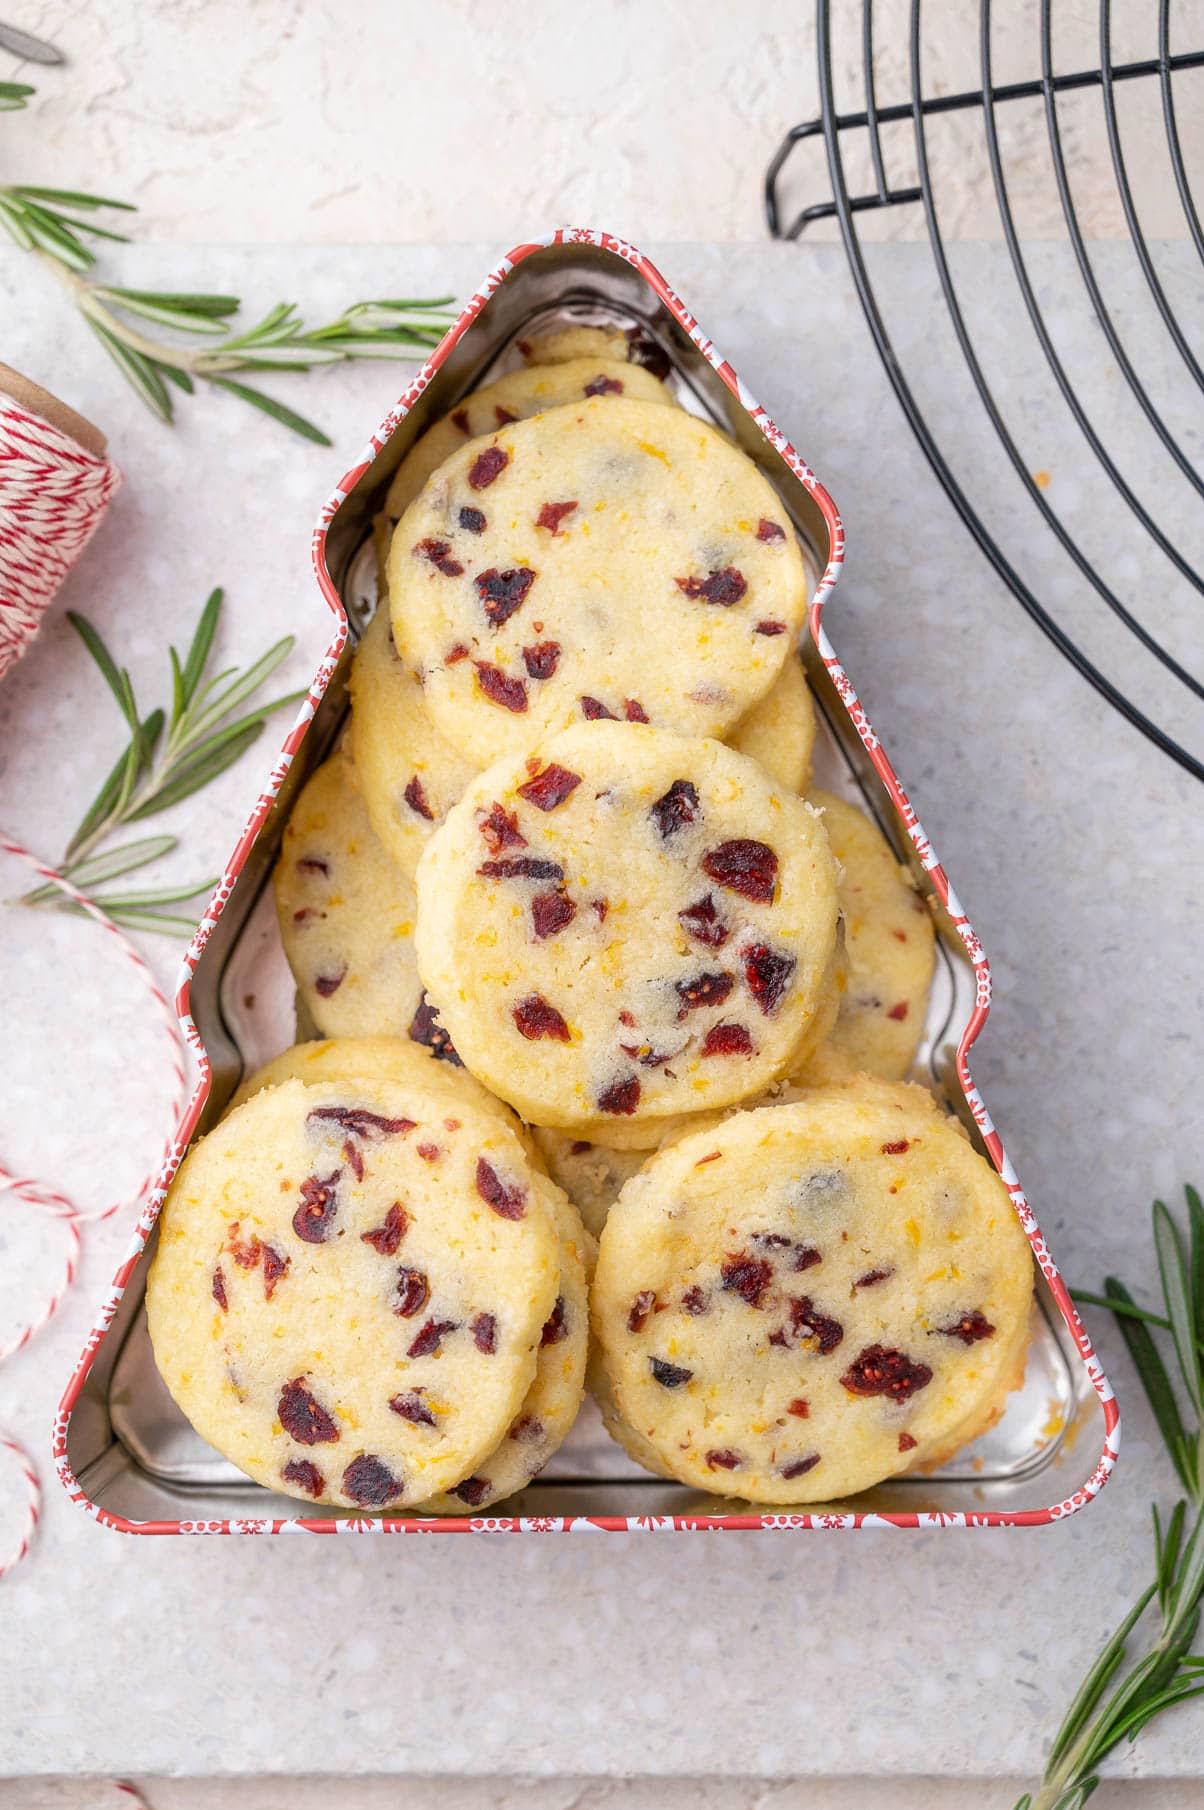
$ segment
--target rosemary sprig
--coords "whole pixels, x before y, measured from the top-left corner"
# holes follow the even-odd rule
[[[234,380],[234,372],[300,371],[353,359],[410,357],[435,347],[455,317],[445,312],[451,298],[402,298],[356,303],[326,325],[307,328],[293,303],[279,303],[248,330],[234,331],[233,318],[241,308],[240,298],[218,294],[147,291],[111,285],[90,276],[98,258],[91,240],[126,242],[126,235],[95,218],[106,211],[135,212],[130,203],[84,191],[0,184],[0,225],[20,248],[32,253],[64,283],[95,337],[137,394],[160,420],[170,423],[174,417],[173,389],[192,395],[198,381],[233,395],[316,444],[329,445],[331,440],[312,422],[258,387]],[[23,84],[0,83],[0,110],[20,108],[33,89]],[[143,321],[205,343],[192,344],[150,335],[134,323]]]
[[[1162,1316],[1138,1308],[1124,1284],[1109,1276],[1102,1296],[1075,1290],[1076,1299],[1109,1307],[1114,1313],[1185,1493],[1164,1524],[1154,1506],[1155,1576],[1089,1670],[1056,1735],[1040,1787],[1019,1800],[1015,1810],[1081,1810],[1099,1785],[1101,1761],[1124,1739],[1133,1740],[1155,1715],[1204,1693],[1204,1655],[1192,1653],[1204,1598],[1204,1211],[1197,1189],[1186,1187],[1186,1240],[1163,1201],[1153,1202],[1153,1227],[1165,1312]],[[1130,1658],[1129,1646],[1151,1605],[1156,1609],[1157,1626],[1143,1653],[1116,1682]],[[1169,1332],[1177,1374],[1176,1388],[1150,1326]]]
[[[192,795],[232,765],[260,734],[269,715],[302,700],[304,689],[238,713],[291,651],[295,638],[285,636],[243,672],[232,667],[205,677],[220,617],[223,593],[216,588],[207,600],[184,659],[170,646],[171,704],[141,716],[128,671],[118,666],[95,627],[75,611],[67,614],[116,699],[129,733],[128,741],[68,843],[60,871],[116,921],[134,929],[170,932],[193,928],[191,919],[164,913],[158,908],[210,892],[216,880],[156,889],[101,893],[96,888],[149,865],[178,846],[176,836],[151,835],[102,851],[99,845],[117,829],[139,822]],[[56,887],[49,883],[26,894],[20,903],[71,911],[79,909]]]

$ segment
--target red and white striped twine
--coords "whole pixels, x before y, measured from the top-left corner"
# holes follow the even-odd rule
[[[65,1193],[32,1177],[16,1174],[0,1162],[0,1196],[11,1194],[63,1223],[67,1240],[66,1266],[54,1289],[0,1351],[0,1362],[22,1349],[57,1310],[73,1281],[81,1248],[80,1226],[107,1219],[142,1200],[172,1146],[185,1103],[186,1079],[182,1041],[174,1015],[147,962],[124,933],[102,910],[57,870],[41,861],[15,838],[0,829],[0,851],[20,861],[42,881],[56,886],[114,940],[150,997],[168,1038],[174,1087],[170,1126],[159,1157],[134,1190],[115,1202],[92,1210],[81,1210]],[[40,1492],[32,1463],[15,1441],[0,1433],[0,1444],[15,1454],[23,1470],[30,1493],[25,1522],[15,1554],[0,1562],[0,1577],[26,1554],[40,1507]]]
[[[21,1445],[0,1428],[0,1451],[7,1451],[15,1460],[23,1477],[26,1489],[25,1511],[16,1536],[16,1543],[8,1552],[0,1555],[0,1578],[20,1562],[29,1549],[41,1513],[41,1491],[39,1481],[31,1461]]]
[[[0,677],[13,665],[39,628],[43,614],[100,523],[122,479],[118,468],[104,457],[82,447],[70,435],[0,391]]]

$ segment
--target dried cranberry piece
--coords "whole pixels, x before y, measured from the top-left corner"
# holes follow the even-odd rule
[[[812,1453],[790,1461],[779,1467],[779,1474],[786,1480],[792,1480],[806,1474],[814,1468],[820,1461],[820,1453]]]
[[[900,1022],[906,1021],[909,1011],[909,1002],[905,1000],[898,1003],[889,1010],[886,1015],[889,1020]]]
[[[477,508],[470,506],[464,506],[459,511],[458,519],[459,525],[464,530],[478,535],[482,533],[488,524],[484,512]]]
[[[437,1162],[443,1154],[443,1150],[440,1145],[433,1143],[421,1143],[416,1146],[418,1156],[429,1163]]]
[[[809,1402],[804,1398],[794,1398],[787,1405],[787,1412],[794,1417],[803,1418],[809,1418]]]
[[[683,1310],[694,1318],[709,1311],[710,1300],[709,1293],[696,1283],[686,1290],[682,1295],[681,1304]]]
[[[996,1329],[980,1310],[976,1309],[962,1314],[952,1323],[934,1328],[936,1333],[957,1338],[964,1344],[969,1345],[993,1336]]]
[[[560,1012],[541,995],[533,993],[518,1001],[512,1009],[512,1016],[519,1032],[525,1039],[533,1041],[543,1038],[569,1043],[572,1039],[568,1026]]]
[[[426,1305],[430,1295],[429,1280],[423,1271],[406,1266],[400,1266],[397,1273],[396,1296],[393,1305],[393,1311],[398,1317],[412,1318]]]
[[[640,366],[662,381],[669,376],[672,367],[668,355],[643,327],[634,327],[627,330],[626,336],[628,341],[627,361]]]
[[[428,559],[444,576],[455,577],[463,575],[465,569],[462,563],[452,557],[450,543],[441,539],[428,538],[418,543],[412,551]]]
[[[494,410],[496,419],[499,427],[513,423],[519,419],[518,415],[501,405],[495,404]]]
[[[364,1177],[364,1164],[362,1154],[352,1140],[348,1137],[343,1144],[341,1154],[351,1169],[357,1181],[362,1181]]]
[[[720,918],[712,896],[708,894],[678,913],[679,920],[688,933],[706,946],[717,948],[723,946],[731,932]]]
[[[463,1066],[447,1032],[438,1022],[437,1009],[429,1002],[425,991],[408,1029],[408,1039],[429,1048],[435,1059],[446,1061],[455,1066]]]
[[[562,892],[549,892],[536,895],[530,902],[535,935],[542,939],[557,933],[574,919],[577,909],[575,903]]]
[[[814,1247],[804,1246],[799,1248],[793,1267],[795,1273],[802,1272],[822,1261],[822,1257],[820,1251]]]
[[[307,1116],[307,1122],[332,1122],[354,1137],[365,1139],[390,1136],[403,1136],[413,1129],[416,1122],[406,1117],[392,1118],[358,1107],[329,1106],[313,1109]]]
[[[642,1290],[634,1298],[627,1318],[627,1330],[632,1333],[638,1333],[643,1327],[652,1311],[656,1301],[655,1290]]]
[[[703,869],[712,879],[727,889],[756,902],[772,901],[779,865],[775,851],[763,842],[742,838],[727,841],[707,852],[702,861]]]
[[[747,591],[747,581],[737,569],[729,566],[718,570],[712,569],[705,579],[694,576],[675,579],[676,584],[685,596],[693,600],[702,600],[724,607],[729,607],[740,601]]]
[[[742,1454],[730,1448],[710,1449],[705,1453],[705,1461],[709,1469],[719,1468],[729,1470],[734,1470],[740,1468],[744,1461]]]
[[[600,1111],[616,1115],[630,1116],[636,1111],[640,1097],[641,1089],[638,1077],[633,1076],[615,1082],[598,1096],[597,1104]]]
[[[650,813],[662,838],[666,839],[684,826],[695,821],[699,807],[699,795],[695,786],[688,780],[678,778],[661,797],[651,806]]]
[[[795,1348],[801,1343],[813,1344],[820,1355],[827,1355],[841,1343],[845,1332],[841,1323],[819,1311],[809,1297],[797,1297],[790,1300],[788,1326],[770,1335],[770,1344]]]
[[[506,811],[499,802],[493,802],[487,815],[478,815],[478,827],[491,853],[496,855],[506,847],[527,847],[527,840],[518,829],[516,813]]]
[[[721,1023],[712,1027],[706,1034],[700,1052],[702,1057],[722,1056],[754,1053],[754,1046],[747,1027],[738,1023]]]
[[[563,1296],[558,1296],[551,1313],[542,1329],[540,1343],[542,1347],[550,1346],[563,1341],[568,1335],[566,1305]]]
[[[584,395],[589,397],[608,394],[623,394],[624,386],[622,381],[603,374],[599,374],[584,386]]]
[[[213,1298],[223,1312],[228,1312],[228,1300],[225,1283],[224,1273],[219,1265],[213,1271],[211,1289]]]
[[[529,708],[525,681],[511,676],[498,667],[487,662],[475,661],[480,689],[491,701],[514,713],[523,713]]]
[[[536,857],[508,857],[504,859],[484,862],[477,871],[481,876],[494,879],[524,878],[562,882],[565,877],[563,868],[557,863]]]
[[[478,1158],[475,1175],[475,1184],[478,1194],[499,1217],[510,1220],[523,1219],[525,1212],[526,1188],[520,1183],[508,1185],[498,1174],[490,1162],[483,1156]]]
[[[850,1394],[861,1397],[886,1396],[895,1401],[905,1401],[930,1382],[933,1373],[928,1366],[914,1362],[901,1351],[874,1344],[862,1350],[839,1380]]]
[[[283,1466],[281,1473],[282,1480],[296,1484],[314,1499],[319,1499],[325,1489],[325,1480],[322,1472],[318,1466],[309,1460],[293,1458]]]
[[[310,874],[320,874],[326,877],[329,873],[329,866],[326,861],[317,857],[307,857],[298,858],[296,865],[299,872]]]
[[[360,1235],[361,1241],[369,1244],[382,1256],[394,1256],[408,1227],[408,1217],[399,1202],[394,1202],[389,1208],[381,1225]]]
[[[725,1259],[721,1266],[722,1290],[739,1295],[748,1305],[755,1308],[761,1305],[762,1296],[773,1280],[773,1266],[768,1260],[756,1258],[747,1253],[741,1253]]]
[[[474,1317],[471,1327],[474,1345],[483,1354],[494,1354],[497,1349],[497,1325],[496,1318],[492,1313],[481,1312]]]
[[[352,1461],[343,1473],[341,1485],[344,1494],[361,1507],[382,1507],[400,1495],[402,1486],[393,1471],[376,1455],[364,1454]]]
[[[429,1355],[438,1351],[442,1338],[457,1329],[459,1323],[451,1321],[439,1321],[432,1318],[428,1320],[416,1335],[408,1348],[407,1355],[414,1358]]]
[[[345,965],[341,970],[336,973],[316,976],[314,982],[315,989],[321,997],[326,998],[332,996],[342,983],[346,976],[347,970]]]
[[[337,1210],[337,1185],[343,1172],[339,1168],[323,1178],[313,1174],[301,1183],[300,1191],[302,1204],[296,1210],[292,1222],[294,1232],[304,1243],[319,1244],[325,1242],[330,1235]]]
[[[742,950],[746,985],[764,1014],[771,1015],[778,1008],[797,965],[795,957],[775,950],[765,943],[755,943]]]
[[[479,1506],[492,1487],[488,1478],[473,1475],[455,1486],[451,1492],[469,1506]]]
[[[265,1300],[271,1300],[276,1287],[287,1271],[290,1265],[290,1258],[272,1245],[265,1244],[261,1246],[263,1262]]]
[[[523,1443],[533,1443],[543,1439],[545,1431],[543,1424],[538,1417],[528,1414],[516,1420],[509,1430],[509,1437]]]
[[[444,658],[444,664],[448,666],[458,663],[469,656],[469,648],[464,644],[459,642],[454,644],[448,650]]]
[[[580,783],[580,776],[557,763],[553,762],[517,789],[519,795],[544,813],[552,811],[565,801]]]
[[[561,522],[578,508],[577,500],[558,502],[548,502],[543,505],[536,520],[536,528],[549,530],[554,537],[558,534]]]
[[[899,1434],[898,1445],[899,1452],[906,1452],[915,1448],[918,1442],[914,1436],[907,1432],[903,1432]]]
[[[752,1235],[752,1242],[764,1248],[771,1249],[783,1249],[791,1246],[792,1242],[785,1234],[761,1232]]]
[[[465,407],[452,412],[450,418],[459,431],[467,437],[471,434],[468,412]]]
[[[419,816],[432,823],[435,819],[435,814],[430,805],[420,778],[415,773],[404,788],[403,797],[408,806]]]
[[[689,1368],[671,1363],[667,1360],[653,1356],[648,1359],[650,1369],[655,1380],[662,1386],[668,1389],[678,1388],[692,1379],[694,1372]]]
[[[767,637],[775,637],[786,632],[787,624],[775,619],[762,619],[756,624],[754,633]]]
[[[683,1003],[678,1017],[683,1017],[691,1010],[703,1006],[720,1005],[728,998],[734,985],[734,977],[721,971],[702,973],[692,979],[676,982],[675,991]]]
[[[781,525],[766,518],[760,518],[756,532],[756,537],[760,542],[768,543],[783,541],[786,537],[785,530]]]
[[[468,482],[473,489],[479,491],[491,485],[509,463],[509,455],[502,447],[492,446],[483,450],[474,460],[468,472]]]
[[[885,1269],[872,1268],[856,1279],[853,1286],[858,1289],[872,1287],[887,1279],[894,1274],[893,1266]]]
[[[654,1046],[621,1043],[619,1047],[624,1054],[633,1060],[637,1060],[641,1066],[652,1068],[664,1067],[679,1052],[675,1050],[659,1050]]]
[[[616,720],[615,713],[599,700],[591,696],[583,696],[579,699],[583,716],[588,720]]]
[[[420,1389],[398,1393],[388,1403],[390,1410],[410,1424],[436,1427],[436,1417],[423,1399],[423,1391]]]
[[[543,641],[522,649],[522,657],[529,677],[535,680],[545,680],[553,676],[557,669],[562,649],[557,641]]]
[[[883,1155],[900,1155],[906,1153],[910,1147],[910,1142],[906,1139],[885,1143],[880,1147]]]
[[[591,906],[597,917],[600,922],[604,922],[609,910],[609,905],[607,900],[603,899],[595,899],[591,901]]]
[[[630,722],[646,724],[650,721],[639,700],[632,698],[625,699],[624,713],[625,719]]]
[[[335,1442],[340,1438],[339,1428],[334,1418],[316,1399],[301,1376],[284,1384],[280,1394],[277,1412],[283,1429],[292,1438],[304,1445]]]
[[[474,585],[488,619],[494,628],[500,627],[523,605],[537,575],[530,567],[511,568],[501,572],[493,567],[477,575]]]

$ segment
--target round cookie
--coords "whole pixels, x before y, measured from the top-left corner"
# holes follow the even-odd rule
[[[387,563],[394,641],[421,680],[436,729],[478,766],[573,722],[604,717],[643,721],[693,736],[722,736],[769,691],[785,664],[802,619],[807,594],[801,556],[776,494],[753,463],[713,428],[677,409],[643,402],[595,397],[582,404],[554,409],[466,445],[443,464],[397,525]]]
[[[351,713],[350,745],[361,793],[373,828],[384,849],[403,873],[412,877],[427,840],[462,793],[476,769],[450,746],[435,728],[422,687],[409,664],[399,656],[394,645],[388,607],[382,604],[366,629],[353,660],[350,677]]]
[[[985,1425],[1022,1374],[1033,1285],[1030,1248],[998,1176],[956,1128],[907,1088],[870,1085],[813,1090],[797,1103],[741,1112],[658,1153],[613,1205],[602,1236],[593,1295],[594,1324],[617,1412],[679,1480],[705,1490],[774,1504],[843,1498],[904,1470],[929,1463]]]
[[[532,1136],[550,1177],[567,1195],[579,1212],[586,1227],[595,1239],[599,1237],[609,1209],[625,1184],[648,1160],[648,1150],[638,1148],[626,1150],[595,1143],[547,1127],[533,1127]],[[693,1116],[686,1123],[693,1124]]]
[[[616,362],[613,358],[587,356],[514,371],[468,395],[454,411],[437,422],[411,447],[393,479],[384,504],[384,515],[395,522],[423,488],[430,475],[469,439],[487,435],[515,420],[526,419],[546,409],[584,400],[592,396],[622,396],[673,407],[673,399],[658,379],[637,365]]]
[[[800,658],[790,656],[770,692],[723,738],[737,751],[759,762],[778,784],[803,793],[809,778],[816,731],[815,710]]]
[[[935,959],[935,934],[932,918],[906,867],[899,863],[881,831],[863,811],[828,793],[813,788],[807,798],[820,811],[841,872],[836,890],[845,927],[848,973],[837,1020],[828,1038],[798,1071],[804,1079],[824,1080],[857,1070],[889,1080],[901,1080],[910,1070],[923,1030]]]
[[[775,787],[758,766],[716,742],[691,742],[649,727],[595,721],[569,730],[480,774],[428,845],[418,875],[418,967],[459,1053],[473,1073],[532,1122],[589,1134],[599,1119],[655,1142],[669,1116],[709,1110],[754,1095],[787,1070],[814,1028],[836,947],[835,866],[818,816],[797,796]]]
[[[545,366],[583,358],[594,359],[603,358],[642,366],[660,380],[667,377],[671,369],[670,361],[650,333],[640,326],[627,329],[572,326],[547,334],[518,340],[517,347],[527,366]]]
[[[361,1509],[404,1509],[462,1481],[504,1436],[533,1380],[541,1335],[555,1304],[560,1270],[559,1240],[546,1184],[534,1177],[520,1144],[498,1119],[458,1103],[453,1116],[446,1094],[387,1081],[359,1079],[308,1086],[294,1079],[257,1095],[219,1124],[185,1158],[165,1203],[145,1300],[156,1362],[169,1389],[202,1437],[263,1486],[314,1501]]]
[[[423,1001],[412,942],[417,902],[411,880],[395,866],[374,834],[349,756],[339,751],[313,773],[297,799],[285,830],[273,882],[280,936],[301,997],[315,1027],[326,1036],[405,1035]]]
[[[589,1337],[589,1306],[586,1280],[587,1258],[592,1258],[578,1213],[557,1189],[549,1189],[560,1243],[560,1279],[556,1303],[541,1336],[534,1380],[502,1442],[454,1490],[432,1497],[418,1511],[425,1516],[477,1513],[524,1488],[534,1478],[568,1436],[582,1402]]]

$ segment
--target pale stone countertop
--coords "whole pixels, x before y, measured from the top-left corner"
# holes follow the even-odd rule
[[[1148,1502],[1171,1482],[1116,1336],[1093,1318],[1127,1415],[1122,1469],[1099,1503],[1067,1524],[1033,1532],[648,1539],[126,1540],[98,1529],[50,1483],[35,1555],[0,1586],[0,1773],[119,1774],[697,1774],[709,1778],[902,1775],[1029,1777],[1083,1667],[1150,1574]],[[1094,1285],[1110,1268],[1149,1288],[1148,1200],[1200,1172],[1200,972],[1187,931],[1200,921],[1201,811],[1196,785],[1134,735],[1057,659],[958,529],[885,388],[836,248],[649,246],[670,279],[832,487],[849,522],[850,564],[829,628],[992,955],[998,997],[974,1069],[1069,1277]],[[6,357],[106,425],[128,483],[33,650],[0,688],[0,782],[7,825],[53,855],[116,747],[115,710],[63,619],[63,605],[82,607],[106,630],[146,698],[161,684],[164,641],[184,633],[212,583],[229,589],[222,651],[243,662],[288,626],[300,640],[283,682],[307,676],[328,627],[308,566],[308,533],[318,504],[401,385],[401,371],[381,365],[294,380],[287,393],[329,427],[337,447],[316,450],[218,396],[185,405],[174,432],[152,423],[27,260],[0,254]],[[115,1012],[116,977],[81,924],[6,915],[5,1025],[0,1057],[5,1157],[70,1183],[93,1204],[139,1172],[162,1114],[161,1085],[139,1007]],[[137,286],[224,286],[264,304],[288,294],[316,312],[363,294],[472,288],[500,248],[141,248],[123,255],[124,280]],[[0,1373],[0,1417],[45,1455],[52,1410],[126,1233],[111,1224],[88,1234],[80,1283],[55,1325]],[[185,837],[176,872],[216,871],[271,757],[267,739],[238,768],[165,821]],[[1129,1775],[1190,1777],[1199,1767],[1199,1724],[1189,1711],[1168,1719],[1116,1762]],[[928,276],[917,247],[883,247],[884,272],[910,320],[905,349],[923,343]],[[11,1205],[0,1218],[0,1313],[15,1271],[54,1261]],[[1088,486],[1073,442],[1050,417],[1028,419],[1051,481]],[[985,295],[998,283],[997,252],[968,247],[960,268]],[[948,429],[971,460],[978,425],[948,388]],[[176,954],[154,945],[156,968],[170,980]],[[1003,1784],[975,1802],[1011,1804]]]

